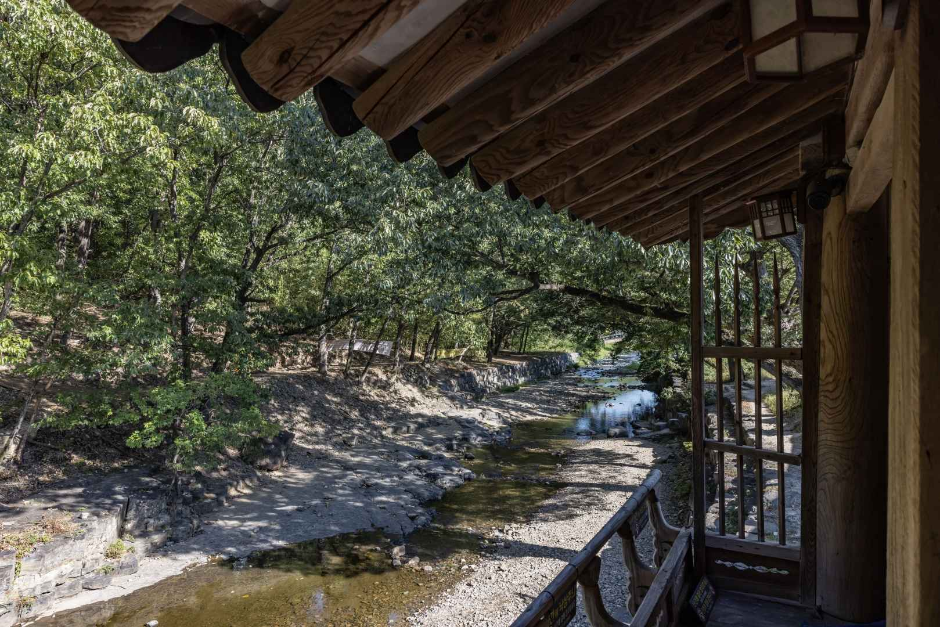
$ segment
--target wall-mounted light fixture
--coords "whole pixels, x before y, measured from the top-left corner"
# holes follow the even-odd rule
[[[838,64],[850,62],[863,54],[869,26],[868,0],[736,0],[742,3],[742,42],[748,80],[752,82],[766,80],[798,81],[811,74]]]
[[[755,239],[759,241],[765,241],[797,233],[797,226],[795,213],[797,189],[788,189],[777,192],[756,197],[747,203],[749,210]]]

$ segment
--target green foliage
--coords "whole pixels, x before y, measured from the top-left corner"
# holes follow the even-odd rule
[[[117,539],[107,546],[104,553],[105,558],[111,560],[116,560],[122,558],[125,554],[134,552],[134,545],[125,543],[122,539]]]
[[[0,367],[26,384],[25,411],[31,399],[54,396],[60,410],[40,422],[47,429],[114,426],[127,430],[127,446],[160,450],[175,470],[214,463],[227,448],[237,449],[249,436],[274,433],[260,413],[264,395],[251,380],[254,374],[316,348],[319,339],[348,338],[354,319],[359,338],[392,339],[400,326],[406,356],[417,324],[417,355],[436,346],[439,354],[490,357],[501,351],[574,350],[591,359],[608,353],[600,338],[618,330],[628,339],[614,350],[642,352],[639,374],[687,372],[688,253],[682,244],[645,250],[632,241],[509,198],[497,189],[480,195],[467,174],[446,180],[426,154],[400,166],[388,159],[384,143],[366,131],[338,140],[327,131],[310,93],[265,116],[244,107],[212,54],[165,74],[147,75],[132,68],[107,39],[60,0],[0,1]],[[708,246],[727,258],[754,248],[751,241],[731,234]],[[23,428],[28,433],[34,412],[23,411]]]

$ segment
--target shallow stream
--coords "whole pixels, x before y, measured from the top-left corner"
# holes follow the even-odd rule
[[[476,459],[464,462],[479,478],[448,492],[434,505],[434,524],[403,539],[372,530],[306,542],[236,560],[209,562],[131,594],[48,617],[33,624],[75,626],[97,625],[139,627],[156,619],[161,627],[294,626],[298,625],[355,626],[405,625],[408,614],[433,601],[496,547],[481,533],[524,521],[562,486],[550,480],[576,438],[592,432],[601,434],[613,427],[626,427],[632,436],[631,422],[649,413],[657,402],[653,392],[627,387],[639,381],[619,373],[632,362],[630,358],[578,371],[582,384],[611,389],[607,400],[586,404],[581,412],[552,419],[515,423],[509,446],[489,446],[472,451]],[[390,554],[393,546],[406,542],[408,559],[419,557],[417,567],[393,568]]]

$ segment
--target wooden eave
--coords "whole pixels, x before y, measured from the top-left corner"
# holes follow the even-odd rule
[[[345,136],[365,126],[385,140],[392,159],[403,162],[426,150],[449,178],[468,166],[480,190],[501,184],[510,198],[561,211],[650,245],[685,237],[689,228],[686,207],[692,195],[703,194],[705,236],[749,224],[744,204],[755,192],[796,184],[800,176],[799,142],[818,132],[827,116],[844,111],[850,71],[847,64],[795,84],[749,83],[741,50],[742,6],[739,0],[388,0],[162,0],[136,4],[115,0],[68,0],[75,10],[117,39],[146,42],[164,20],[216,25],[239,34],[246,41],[241,60],[248,80],[279,100],[292,100],[313,87],[329,129]]]

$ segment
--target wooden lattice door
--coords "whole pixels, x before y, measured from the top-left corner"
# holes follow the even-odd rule
[[[814,513],[813,465],[803,430],[787,424],[784,415],[784,362],[803,363],[803,347],[782,346],[781,273],[776,257],[735,260],[730,266],[733,316],[729,324],[722,320],[722,283],[721,260],[716,252],[710,277],[703,276],[705,265],[700,211],[694,198],[690,207],[693,382],[693,462],[695,566],[698,575],[707,575],[716,587],[813,604],[812,532],[806,533]],[[742,337],[742,300],[749,301],[752,319],[750,337]],[[762,336],[762,313],[772,309],[771,333]],[[714,295],[711,311],[705,311],[706,278]],[[715,339],[706,346],[704,340],[707,318]],[[762,281],[759,269],[763,264],[771,276]],[[727,370],[733,371],[732,382],[724,383]],[[714,381],[706,384],[706,370]],[[807,461],[810,475],[803,477]]]

